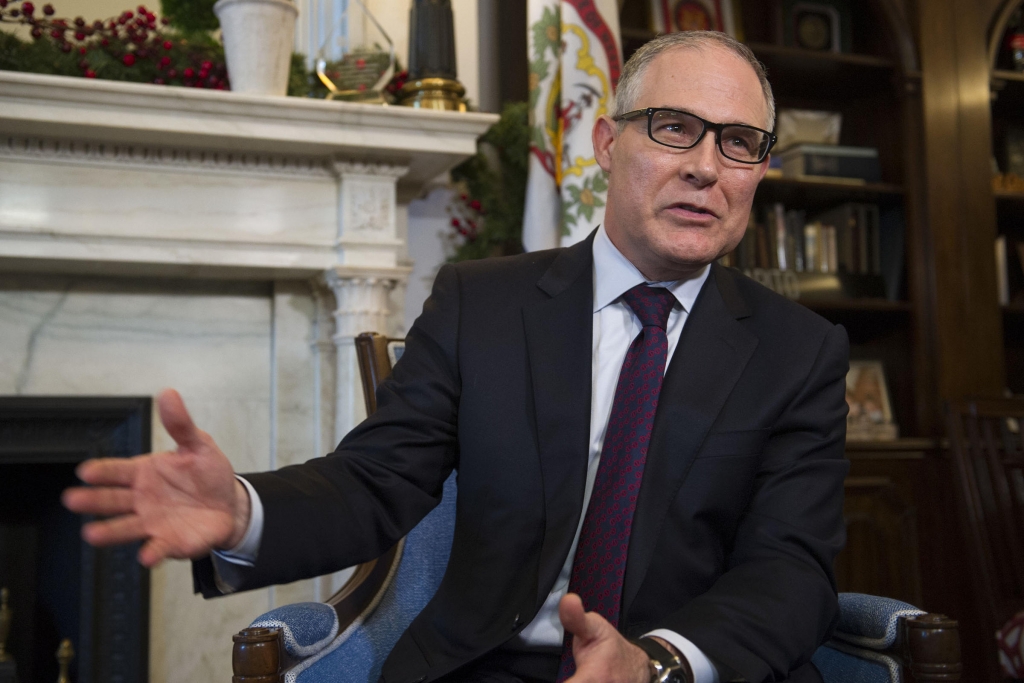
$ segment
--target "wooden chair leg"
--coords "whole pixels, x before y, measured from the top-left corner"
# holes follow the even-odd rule
[[[912,680],[918,682],[930,681],[943,682],[959,681],[962,673],[960,642],[958,622],[940,614],[926,614],[902,620],[904,650],[903,657]]]
[[[233,676],[232,683],[281,683],[281,667],[282,661],[281,652],[280,633],[277,629],[259,628],[247,628],[232,637],[234,643],[232,657]]]

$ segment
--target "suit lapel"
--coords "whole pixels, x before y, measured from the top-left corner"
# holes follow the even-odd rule
[[[757,338],[737,321],[750,313],[737,289],[731,272],[713,263],[712,270],[689,315],[667,371],[659,398],[650,447],[632,527],[623,593],[622,614],[626,614],[641,585],[653,555],[663,520],[706,436],[757,345]]]
[[[543,482],[545,513],[545,530],[538,577],[538,606],[542,603],[558,575],[572,542],[582,509],[589,444],[590,427],[593,281],[592,234],[590,238],[563,251],[537,284],[550,299],[524,307],[523,314],[533,391],[538,446]]]

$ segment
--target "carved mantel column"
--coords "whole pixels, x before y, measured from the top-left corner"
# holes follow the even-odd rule
[[[407,278],[410,268],[377,269],[359,269],[338,267],[326,273],[326,280],[334,294],[336,305],[334,312],[335,332],[333,339],[337,355],[336,373],[335,428],[335,444],[366,416],[363,394],[359,374],[354,339],[360,333],[370,331],[393,334],[389,324],[389,294],[396,285]]]
[[[396,187],[398,179],[408,171],[407,167],[384,164],[336,161],[334,167],[339,183],[339,219],[337,239],[338,265],[325,273],[325,278],[335,297],[335,333],[332,338],[337,354],[335,416],[335,443],[366,416],[354,344],[355,337],[362,332],[375,331],[389,335],[395,333],[390,317],[389,297],[392,289],[405,281],[411,269],[399,265],[407,247],[397,234],[396,219]]]

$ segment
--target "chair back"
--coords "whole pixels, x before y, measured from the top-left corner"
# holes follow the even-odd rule
[[[989,399],[950,402],[947,407],[947,425],[957,480],[962,522],[969,547],[980,619],[986,632],[993,633],[1024,608],[1024,428],[1024,399]],[[997,667],[994,642],[989,665],[994,673]]]
[[[392,368],[404,349],[404,339],[390,338],[375,332],[364,332],[357,336],[355,343],[367,415],[373,414],[376,410],[376,390],[385,379],[390,376]]]

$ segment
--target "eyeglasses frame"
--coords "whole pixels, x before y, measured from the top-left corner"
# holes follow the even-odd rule
[[[754,165],[763,163],[776,143],[778,138],[773,132],[742,123],[714,123],[687,111],[670,108],[658,107],[649,107],[628,112],[613,118],[614,122],[635,120],[643,116],[647,116],[647,130],[649,138],[656,143],[674,149],[692,149],[701,143],[709,129],[714,131],[716,145],[722,156],[731,161]],[[686,146],[671,145],[655,139],[653,135],[653,115],[660,111],[665,111],[685,114],[694,118],[701,122],[703,128],[700,134],[692,145]],[[722,149],[721,138],[723,128],[737,126],[755,130],[768,135],[768,143],[762,156],[757,161],[746,161],[732,158]]]

